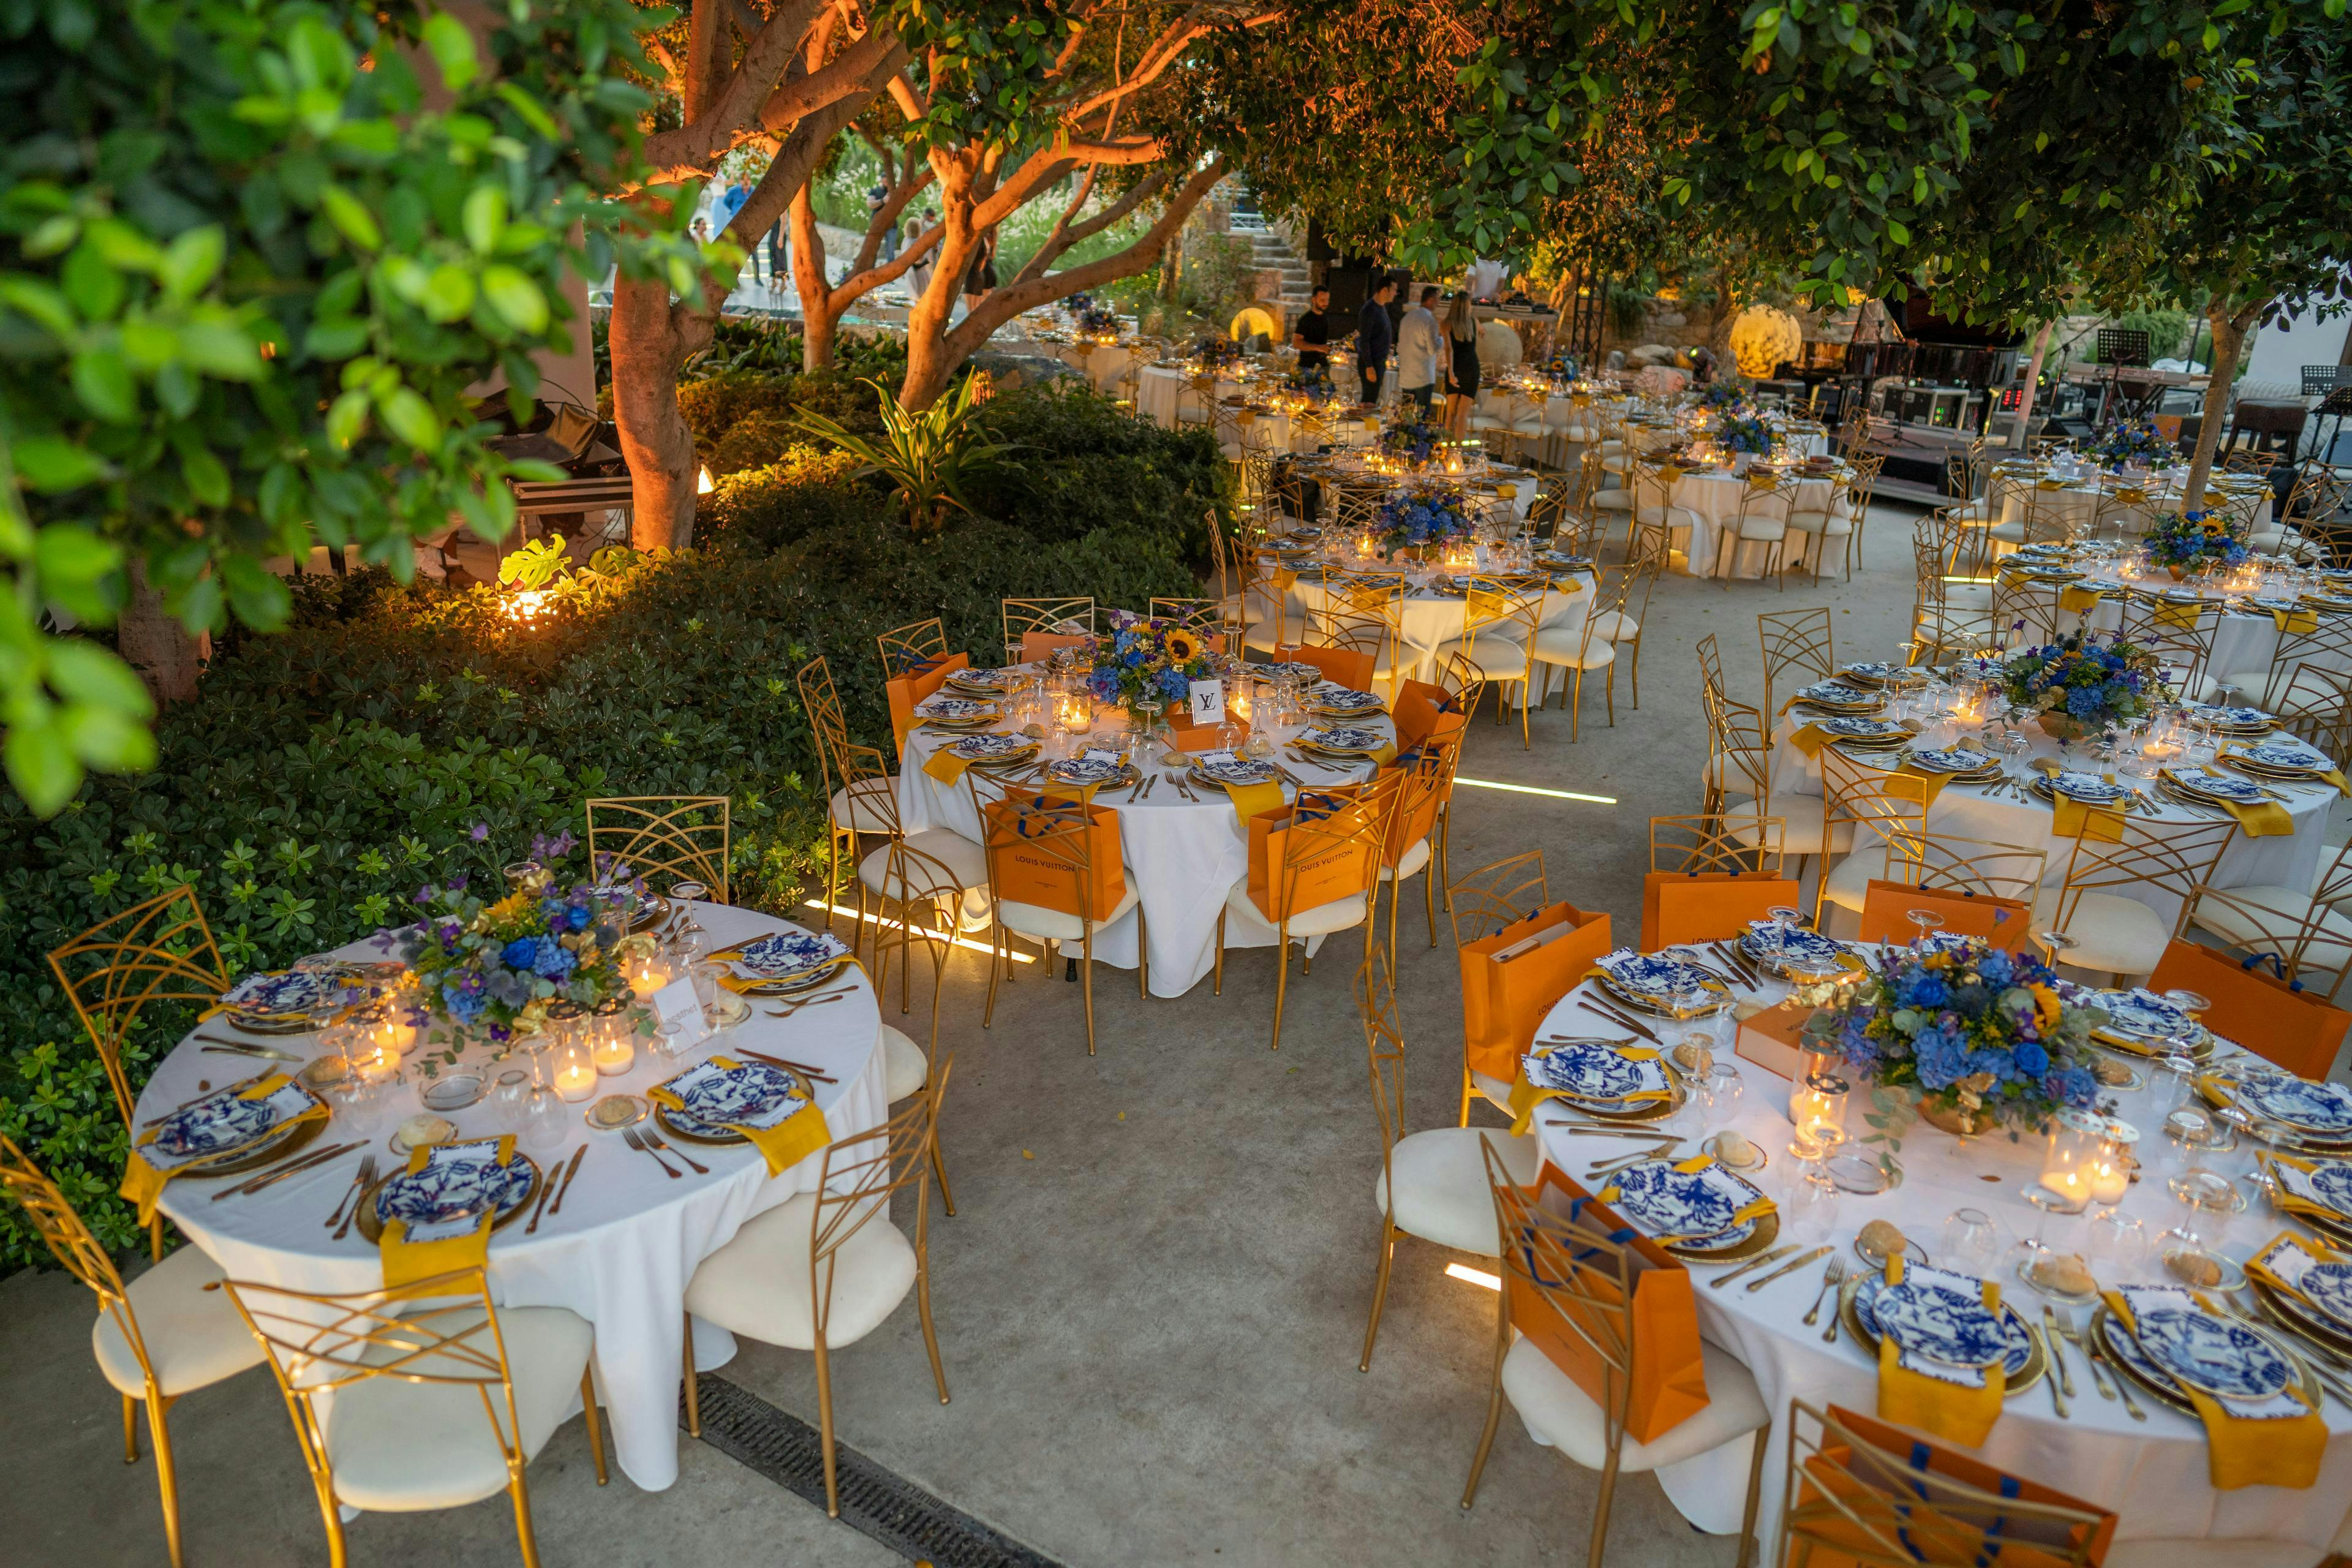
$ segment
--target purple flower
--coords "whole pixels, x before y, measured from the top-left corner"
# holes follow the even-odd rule
[[[470,830],[469,837],[473,843],[485,843],[490,836],[490,830],[487,822],[477,822]]]

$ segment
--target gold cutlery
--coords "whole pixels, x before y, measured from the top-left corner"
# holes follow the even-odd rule
[[[347,1236],[376,1176],[377,1165],[376,1156],[372,1152],[363,1157],[356,1184],[357,1193],[353,1202],[334,1230],[332,1239],[341,1240]]]
[[[2075,1392],[2069,1367],[2060,1345],[2063,1331],[2050,1305],[2045,1301],[2042,1306],[2042,1317],[2047,1352],[2053,1372],[2061,1384],[2063,1393],[2070,1398]]]
[[[1598,1136],[1641,1140],[1646,1142],[1667,1142],[1679,1144],[1680,1139],[1664,1140],[1654,1129],[1634,1127],[1587,1125],[1570,1122],[1555,1122],[1554,1125],[1568,1132],[1581,1136]]]
[[[683,1150],[669,1145],[657,1131],[646,1128],[638,1134],[643,1142],[655,1151],[665,1153],[674,1154],[698,1173],[709,1175],[709,1169]]]
[[[791,1016],[806,1007],[820,1005],[843,999],[844,993],[835,993],[793,1003],[782,1007],[772,1007],[765,1010],[769,1016],[782,1018]]]
[[[837,1079],[814,1067],[769,1054],[746,1049],[735,1053],[796,1072],[814,1081],[836,1083]]]
[[[210,1097],[214,1092],[207,1080],[200,1080],[198,1094],[142,1121],[142,1129],[155,1126],[194,1105]],[[247,1086],[259,1081],[268,1073],[265,1069],[226,1087],[234,1088]]]
[[[1799,1249],[1801,1243],[1791,1243],[1772,1249],[1748,1260],[1710,1280],[1710,1286],[1717,1289],[1746,1273],[1781,1259]]]
[[[1595,1176],[1610,1173],[1642,1163],[1667,1157],[1678,1144],[1667,1142],[1633,1153],[1615,1157],[1593,1163],[1588,1167],[1588,1173]]]
[[[531,1216],[524,1230],[526,1235],[535,1233],[539,1222],[548,1205],[554,1184],[552,1177],[542,1179],[539,1193],[533,1204]]]
[[[1621,1014],[1596,1001],[1589,994],[1577,996],[1577,1004],[1590,1012],[1622,1027],[1632,1029],[1634,1033],[1654,1044],[1662,1043],[1659,1037],[1637,1021]]]
[[[560,1213],[572,1184],[579,1170],[588,1148],[583,1144],[577,1150],[564,1167],[562,1187],[556,1194],[550,1209],[551,1213]]]
[[[1822,1282],[1812,1304],[1802,1320],[1804,1326],[1811,1327],[1818,1321],[1823,1300],[1843,1282],[1844,1275],[1844,1263],[1841,1258],[1832,1257],[1825,1268]],[[1823,1336],[1825,1342],[1835,1340],[1836,1321],[1833,1312],[1831,1331]]]
[[[628,1146],[645,1153],[660,1166],[667,1176],[672,1179],[682,1179],[683,1173],[671,1166],[661,1155],[645,1142],[636,1129],[633,1127],[624,1130],[625,1141]]]
[[[1832,1246],[1825,1245],[1817,1247],[1783,1265],[1770,1273],[1747,1283],[1743,1289],[1751,1293],[1758,1290],[1789,1274],[1808,1267],[1828,1256],[1835,1249]]]
[[[2109,1351],[2094,1334],[2077,1337],[2077,1347],[2084,1354],[2086,1361],[2101,1363],[2113,1374],[2113,1383],[2127,1413],[2134,1421],[2144,1423],[2147,1417],[2133,1395],[2126,1374]]]
[[[2116,1396],[2110,1387],[2107,1369],[2093,1357],[2082,1333],[2072,1321],[2071,1317],[2058,1321],[2058,1329],[2084,1357],[2101,1396],[2111,1401]],[[2120,1383],[2121,1372],[2117,1367],[2115,1379]]]
[[[199,1033],[193,1037],[206,1044],[204,1048],[231,1051],[290,1063],[303,1063],[307,1058],[264,1045]]]
[[[211,1196],[215,1203],[227,1196],[249,1194],[259,1192],[285,1178],[326,1163],[362,1145],[364,1141],[353,1141],[306,1153],[239,1184],[214,1193]]]
[[[373,1179],[376,1168],[376,1156],[372,1152],[363,1157],[350,1186],[323,1223],[325,1227],[334,1231],[340,1223],[347,1223],[344,1218],[347,1206],[355,1208],[357,1198]]]
[[[2070,1419],[2070,1413],[2058,1380],[2054,1375],[2046,1375],[2044,1381],[2050,1394],[2055,1415],[2062,1419]],[[2055,1354],[2046,1336],[2029,1323],[2025,1327],[2029,1337],[2042,1347],[2046,1361],[2055,1365]]]

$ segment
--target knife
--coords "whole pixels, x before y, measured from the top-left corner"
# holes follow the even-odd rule
[[[2063,1336],[2050,1305],[2045,1301],[2042,1307],[2042,1328],[2050,1360],[2063,1393],[2069,1397],[2074,1397],[2075,1391],[2070,1370],[2060,1345]]]
[[[1796,1251],[1802,1244],[1791,1243],[1775,1248],[1746,1261],[1709,1281],[1710,1286],[1717,1289],[1746,1273],[1780,1259]]]
[[[1753,1292],[1792,1272],[1801,1269],[1827,1256],[1834,1250],[1833,1246],[1824,1245],[1816,1247],[1788,1262],[1771,1272],[1746,1284],[1745,1289]]]
[[[550,1212],[560,1213],[572,1184],[574,1179],[586,1152],[586,1145],[583,1144],[573,1154],[565,1167],[562,1188],[556,1194]]]
[[[303,1063],[310,1059],[267,1046],[231,1039],[223,1037],[198,1034],[194,1037],[206,1044],[207,1048],[230,1051],[295,1064]]]
[[[242,1184],[213,1194],[211,1198],[216,1202],[227,1196],[257,1193],[278,1181],[332,1160],[362,1145],[364,1140],[351,1142],[312,1152]]]
[[[1588,994],[1578,997],[1578,1003],[1588,1010],[1622,1026],[1631,1029],[1643,1037],[1655,1044],[1664,1044],[1660,1037],[1635,1019],[1621,1014],[1596,1001]]]

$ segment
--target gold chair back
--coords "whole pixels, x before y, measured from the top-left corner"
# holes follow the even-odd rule
[[[1058,635],[1094,635],[1097,628],[1097,604],[1091,596],[1051,598],[1005,598],[1001,604],[1006,664],[1020,663],[1023,640],[1033,631]],[[1072,632],[1068,627],[1076,626],[1081,630]]]
[[[656,875],[704,884],[716,902],[731,903],[731,809],[729,796],[650,796],[598,798],[586,801],[586,843],[592,866],[602,868],[612,862],[625,863],[650,880]]]
[[[1783,874],[1785,866],[1785,818],[1751,813],[1729,815],[1718,814],[1654,816],[1649,819],[1649,870],[1654,873],[1694,874],[1713,873],[1755,873]]]
[[[97,1296],[102,1311],[112,1314],[152,1384],[153,1376],[146,1350],[128,1300],[125,1286],[110,1253],[80,1217],[55,1184],[5,1134],[0,1134],[0,1190],[19,1203],[46,1246],[68,1272]]]
[[[1149,602],[1149,614],[1152,618],[1171,620],[1198,635],[1208,645],[1232,658],[1240,656],[1244,628],[1223,600],[1214,598],[1152,596]]]
[[[2343,917],[2331,901],[2315,895],[2306,906],[2284,907],[2252,896],[2247,889],[2222,889],[2201,884],[2195,889],[2184,912],[2182,930],[2197,927],[2224,937],[2229,946],[2251,954],[2275,956],[2281,977],[2332,1005],[2352,968],[2352,943],[2347,943],[2340,931]],[[2330,872],[2342,881],[2344,850],[2339,848]],[[2223,910],[2231,917],[2225,924],[2210,917],[2213,910]],[[2325,984],[2314,984],[2313,974],[2327,976]]]
[[[1925,890],[1946,891],[2017,900],[2032,908],[2042,896],[2048,868],[2048,850],[1933,831],[1898,827],[1890,834],[1886,878]]]
[[[2315,623],[2306,630],[2290,629],[2281,632],[2261,697],[2242,699],[2275,711],[2275,705],[2301,668],[2315,666],[2324,668],[2352,669],[2352,613],[2311,612]]]
[[[877,998],[883,994],[893,952],[897,953],[902,974],[902,1015],[907,1009],[906,990],[914,970],[912,959],[919,952],[930,958],[934,979],[927,1056],[937,1054],[944,967],[953,950],[967,889],[951,868],[938,858],[899,839],[893,843],[885,885],[899,891],[901,901],[897,921],[877,923],[873,983]]]
[[[2210,874],[2237,830],[2235,819],[2186,824],[2170,821],[2153,823],[2137,814],[2125,816],[2118,840],[2106,841],[2085,835],[2074,844],[2055,911],[2055,923],[2062,931],[2077,912],[2084,892],[2157,887],[2183,901],[2183,914],[2174,921],[2171,933],[2176,938],[2185,924],[2186,902],[2198,886],[2210,883]]]
[[[1772,710],[1775,688],[1829,679],[1836,671],[1830,609],[1823,606],[1802,610],[1759,614],[1757,618],[1760,643],[1766,710]],[[1783,679],[1792,673],[1800,679],[1791,683]]]
[[[192,886],[183,885],[119,912],[49,952],[48,963],[99,1056],[126,1130],[133,1125],[134,1097],[123,1063],[123,1047],[142,1012],[149,1004],[179,1002],[209,1006],[232,983]]]
[[[1550,904],[1548,879],[1541,849],[1530,849],[1475,869],[1448,887],[1448,904],[1456,948],[1529,918]]]
[[[2276,693],[2277,706],[2272,710],[2288,731],[2323,751],[2340,763],[2352,758],[2352,672],[2318,664],[2307,663],[2296,666],[2285,685]]]
[[[936,616],[881,633],[876,640],[886,679],[895,679],[946,655],[948,651],[942,619]]]
[[[1483,692],[1486,682],[1483,673],[1458,651],[1453,651],[1435,670],[1436,683],[1454,699],[1460,711],[1465,716],[1475,711]]]

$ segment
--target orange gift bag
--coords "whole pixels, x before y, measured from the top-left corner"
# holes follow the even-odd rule
[[[1400,751],[1412,749],[1435,735],[1460,731],[1467,721],[1455,697],[1439,685],[1409,679],[1400,686],[1391,707]]]
[[[1370,891],[1376,880],[1380,842],[1340,836],[1349,815],[1372,809],[1351,795],[1325,797],[1310,790],[1291,805],[1249,817],[1247,895],[1267,921],[1277,924],[1295,913]],[[1332,837],[1321,840],[1294,864],[1286,864],[1291,834],[1327,818],[1332,825]]]
[[[1933,910],[1938,915],[1937,930],[1986,940],[2003,951],[2022,951],[2031,947],[2031,910],[2021,901],[1950,889],[1924,889],[1874,878],[1868,884],[1858,940],[1866,942],[1911,942],[1919,932],[1906,916],[1913,910]]]
[[[2278,960],[2265,953],[2240,961],[2217,949],[2177,939],[2168,945],[2147,984],[2152,992],[2181,987],[2206,996],[2213,1005],[2201,1017],[2211,1029],[2286,1070],[2315,1080],[2326,1078],[2352,1020],[2352,1015],[2276,973]]]
[[[1470,1068],[1509,1084],[1517,1075],[1519,1059],[1531,1047],[1537,1028],[1550,1007],[1577,985],[1596,960],[1613,948],[1610,917],[1604,912],[1586,912],[1564,902],[1551,905],[1519,921],[1458,949],[1464,1011],[1465,1060]]]
[[[1019,651],[1019,662],[1025,664],[1040,663],[1047,659],[1053,653],[1067,648],[1083,648],[1092,645],[1097,640],[1093,635],[1032,631],[1024,634]]]
[[[1196,725],[1181,719],[1172,722],[1166,732],[1168,739],[1178,750],[1187,752],[1199,752],[1240,747],[1248,738],[1252,731],[1247,721],[1228,716],[1220,721]]]
[[[1799,882],[1767,872],[1652,872],[1644,876],[1641,948],[1647,953],[1673,944],[1736,938],[1773,906],[1795,906],[1799,901]]]
[[[925,660],[885,683],[897,749],[902,758],[908,735],[917,721],[915,708],[940,689],[949,674],[969,667],[969,657],[957,652]]]
[[[1374,654],[1349,648],[1288,645],[1277,647],[1274,658],[1278,661],[1309,664],[1320,671],[1324,679],[1355,691],[1370,689],[1377,667]]]
[[[1651,1442],[1708,1405],[1691,1277],[1683,1264],[1653,1240],[1641,1235],[1557,1167],[1546,1163],[1538,1174],[1536,1205],[1576,1229],[1585,1229],[1633,1253],[1634,1260],[1632,1341],[1633,1358],[1625,1433],[1635,1441]],[[1612,1373],[1596,1351],[1573,1330],[1557,1323],[1556,1316],[1527,1281],[1511,1276],[1513,1324],[1598,1405],[1609,1397]],[[1588,1273],[1581,1284],[1595,1294],[1614,1291],[1614,1284]],[[1607,1327],[1597,1322],[1587,1326],[1605,1339]]]
[[[992,891],[999,901],[1032,905],[1095,921],[1105,919],[1127,895],[1117,811],[1068,796],[1037,794],[1011,795],[987,807]],[[1066,837],[1082,819],[1086,824],[1085,902],[1081,902],[1080,868]]]

